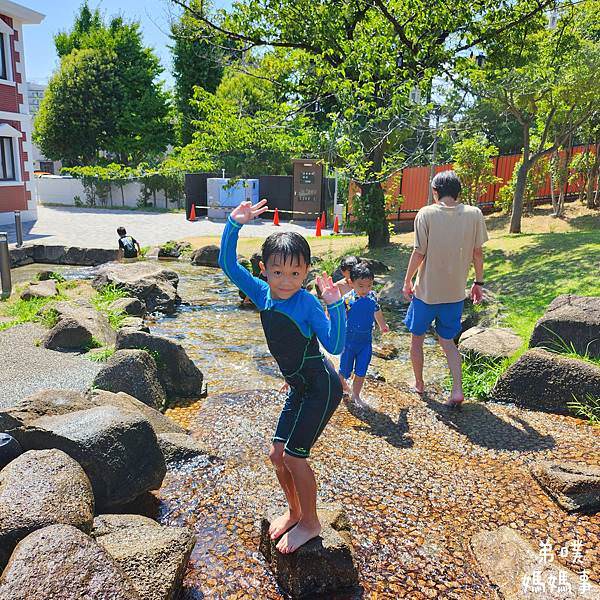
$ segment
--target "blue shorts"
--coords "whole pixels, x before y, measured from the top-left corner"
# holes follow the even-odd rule
[[[404,323],[412,334],[419,336],[424,335],[435,318],[435,328],[438,336],[444,339],[454,339],[461,331],[461,319],[464,305],[464,301],[450,303],[428,304],[413,296]]]
[[[349,378],[353,371],[356,376],[362,377],[366,376],[367,370],[371,360],[372,354],[372,342],[370,339],[368,342],[358,343],[352,342],[346,344],[340,359],[340,365],[339,372],[345,379]]]

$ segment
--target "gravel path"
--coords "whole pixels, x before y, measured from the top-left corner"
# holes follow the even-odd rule
[[[38,210],[38,221],[23,223],[24,240],[26,244],[69,245],[96,248],[115,248],[117,240],[116,230],[118,226],[124,226],[139,242],[143,246],[147,245],[151,246],[186,237],[200,237],[221,236],[224,226],[224,221],[213,221],[203,218],[195,222],[186,221],[184,213],[158,213],[138,211],[46,207],[39,205]],[[296,231],[304,235],[314,235],[314,224],[291,224],[284,222],[278,227],[274,227],[269,220],[258,220],[242,228],[241,237],[265,237],[275,231],[285,230]],[[14,225],[0,227],[0,231],[8,231],[10,244],[16,241]]]
[[[91,361],[81,355],[54,351],[35,346],[35,342],[43,336],[45,329],[38,325],[27,323],[0,332],[0,355],[1,359],[0,376],[0,408],[9,406],[18,400],[45,388],[86,390],[102,365]]]

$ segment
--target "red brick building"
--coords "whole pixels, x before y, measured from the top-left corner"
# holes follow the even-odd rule
[[[36,220],[37,214],[34,189],[31,140],[32,124],[29,108],[25,69],[23,34],[22,25],[27,24],[38,24],[44,19],[44,15],[8,0],[0,0],[0,225],[14,222],[13,210],[23,211],[22,220]]]

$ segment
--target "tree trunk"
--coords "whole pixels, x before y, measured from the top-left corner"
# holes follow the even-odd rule
[[[512,233],[521,233],[521,221],[523,205],[523,201],[529,168],[530,168],[529,161],[523,161],[523,162],[519,169],[518,173],[513,202],[511,220],[509,232]]]
[[[373,248],[385,246],[389,244],[389,231],[385,211],[385,196],[380,182],[365,184],[361,186],[362,192],[360,201],[363,203],[363,210],[367,218],[366,228],[368,236],[368,244],[369,248]]]

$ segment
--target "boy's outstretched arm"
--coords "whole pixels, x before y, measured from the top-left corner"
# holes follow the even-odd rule
[[[252,219],[267,210],[265,199],[253,206],[250,202],[244,202],[234,209],[228,218],[222,237],[219,258],[219,265],[230,280],[243,292],[249,297],[259,310],[263,308],[268,288],[267,283],[251,275],[248,270],[241,266],[237,260],[237,244],[240,227]]]
[[[344,303],[339,290],[333,283],[331,278],[325,272],[322,277],[317,277],[317,284],[321,291],[321,296],[327,305],[327,309],[330,318],[328,319],[323,309],[317,299],[311,296],[314,303],[310,315],[311,326],[324,348],[330,353],[335,355],[340,354],[343,350],[345,342],[346,326],[346,312]]]

